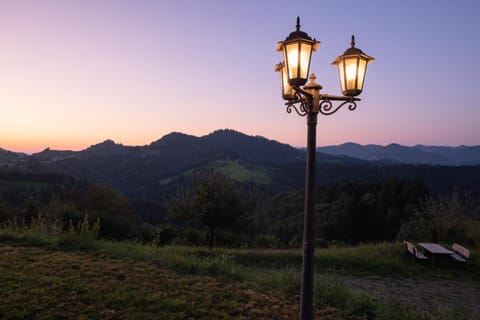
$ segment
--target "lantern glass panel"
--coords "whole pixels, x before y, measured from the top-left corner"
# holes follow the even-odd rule
[[[345,76],[344,61],[342,60],[340,61],[339,61],[337,66],[339,71],[340,81],[342,93],[346,91],[345,84]]]
[[[358,73],[358,79],[357,88],[358,90],[362,90],[363,88],[364,79],[367,65],[367,60],[362,58],[362,59],[359,60]]]
[[[299,77],[303,79],[308,79],[309,67],[311,57],[312,45],[308,43],[301,43],[300,60],[300,66],[301,64],[300,71],[300,75]]]
[[[358,69],[358,60],[357,56],[352,58],[346,58],[344,64],[345,62],[345,81],[346,89],[349,90],[356,89]]]
[[[286,44],[285,49],[285,60],[287,64],[286,66],[288,74],[288,79],[291,79],[298,78],[299,74],[298,73],[299,65],[298,60],[299,62],[299,45],[297,42],[293,42],[295,43]]]
[[[285,56],[284,58],[287,64],[286,68],[287,68],[288,81],[296,85],[303,85],[307,81],[309,70],[310,61],[312,49],[312,43],[300,41],[297,41],[285,44]]]
[[[282,94],[283,98],[287,100],[292,99],[294,98],[294,94],[293,87],[289,84],[288,79],[287,70],[283,63],[280,72],[281,72],[281,76]]]

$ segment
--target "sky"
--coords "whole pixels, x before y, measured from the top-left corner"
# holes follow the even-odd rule
[[[281,96],[279,74],[274,72],[274,65],[282,60],[281,54],[275,51],[276,43],[285,39],[295,28],[297,15],[301,18],[301,29],[322,43],[312,57],[311,69],[326,94],[340,94],[338,72],[330,63],[348,48],[351,35],[355,35],[357,47],[376,59],[367,69],[364,90],[355,111],[342,110],[331,116],[318,115],[317,142],[319,146],[355,142],[363,144],[444,145],[480,145],[480,106],[478,101],[480,66],[480,0],[371,0],[367,1],[205,0],[130,0],[29,0],[0,0],[0,148],[18,152],[35,153],[47,148],[62,150],[80,150],[108,139],[126,145],[146,145],[173,131],[200,136],[225,128],[262,136],[298,147],[306,146],[306,119],[295,114],[288,114]]]

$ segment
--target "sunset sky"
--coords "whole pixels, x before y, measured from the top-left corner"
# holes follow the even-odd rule
[[[311,1],[253,0],[231,1],[195,0],[161,1],[86,0],[78,1],[0,0],[0,148],[21,152],[38,152],[46,148],[79,150],[108,139],[127,145],[146,145],[173,131],[200,136],[221,128],[230,128],[251,135],[259,135],[295,146],[306,145],[306,119],[287,112],[281,97],[279,74],[274,72],[274,65],[282,59],[274,46],[294,30],[297,15],[301,17],[302,30],[322,43],[313,56],[311,70],[323,86],[323,93],[340,94],[337,70],[329,64],[349,46],[350,36],[355,33],[358,48],[377,59],[367,70],[365,87],[356,111],[343,110],[330,117],[319,116],[317,145],[333,145],[351,141],[364,144],[480,145],[480,104],[477,97],[480,90],[480,0],[428,0]]]

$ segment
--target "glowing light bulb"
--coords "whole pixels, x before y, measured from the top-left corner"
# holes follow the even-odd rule
[[[347,65],[346,69],[346,73],[347,87],[350,89],[355,88],[356,72],[356,63],[351,63]]]

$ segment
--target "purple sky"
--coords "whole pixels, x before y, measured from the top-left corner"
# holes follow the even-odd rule
[[[296,146],[304,146],[306,142],[305,119],[286,112],[280,93],[279,77],[273,66],[283,58],[275,50],[276,42],[282,40],[294,29],[296,16],[301,16],[302,30],[321,42],[319,50],[313,55],[311,69],[328,94],[340,94],[337,70],[329,64],[349,46],[351,33],[356,35],[357,47],[377,59],[368,68],[362,100],[355,111],[343,110],[330,117],[319,117],[317,145],[339,144],[348,141],[379,144],[480,145],[480,106],[476,99],[480,73],[480,1],[409,0],[403,1],[256,1],[141,1],[102,0],[60,1],[0,1],[0,148],[25,152],[37,152],[45,148],[78,150],[107,139],[128,145],[145,145],[172,131],[203,135],[222,128],[230,128],[252,135],[260,135]]]

